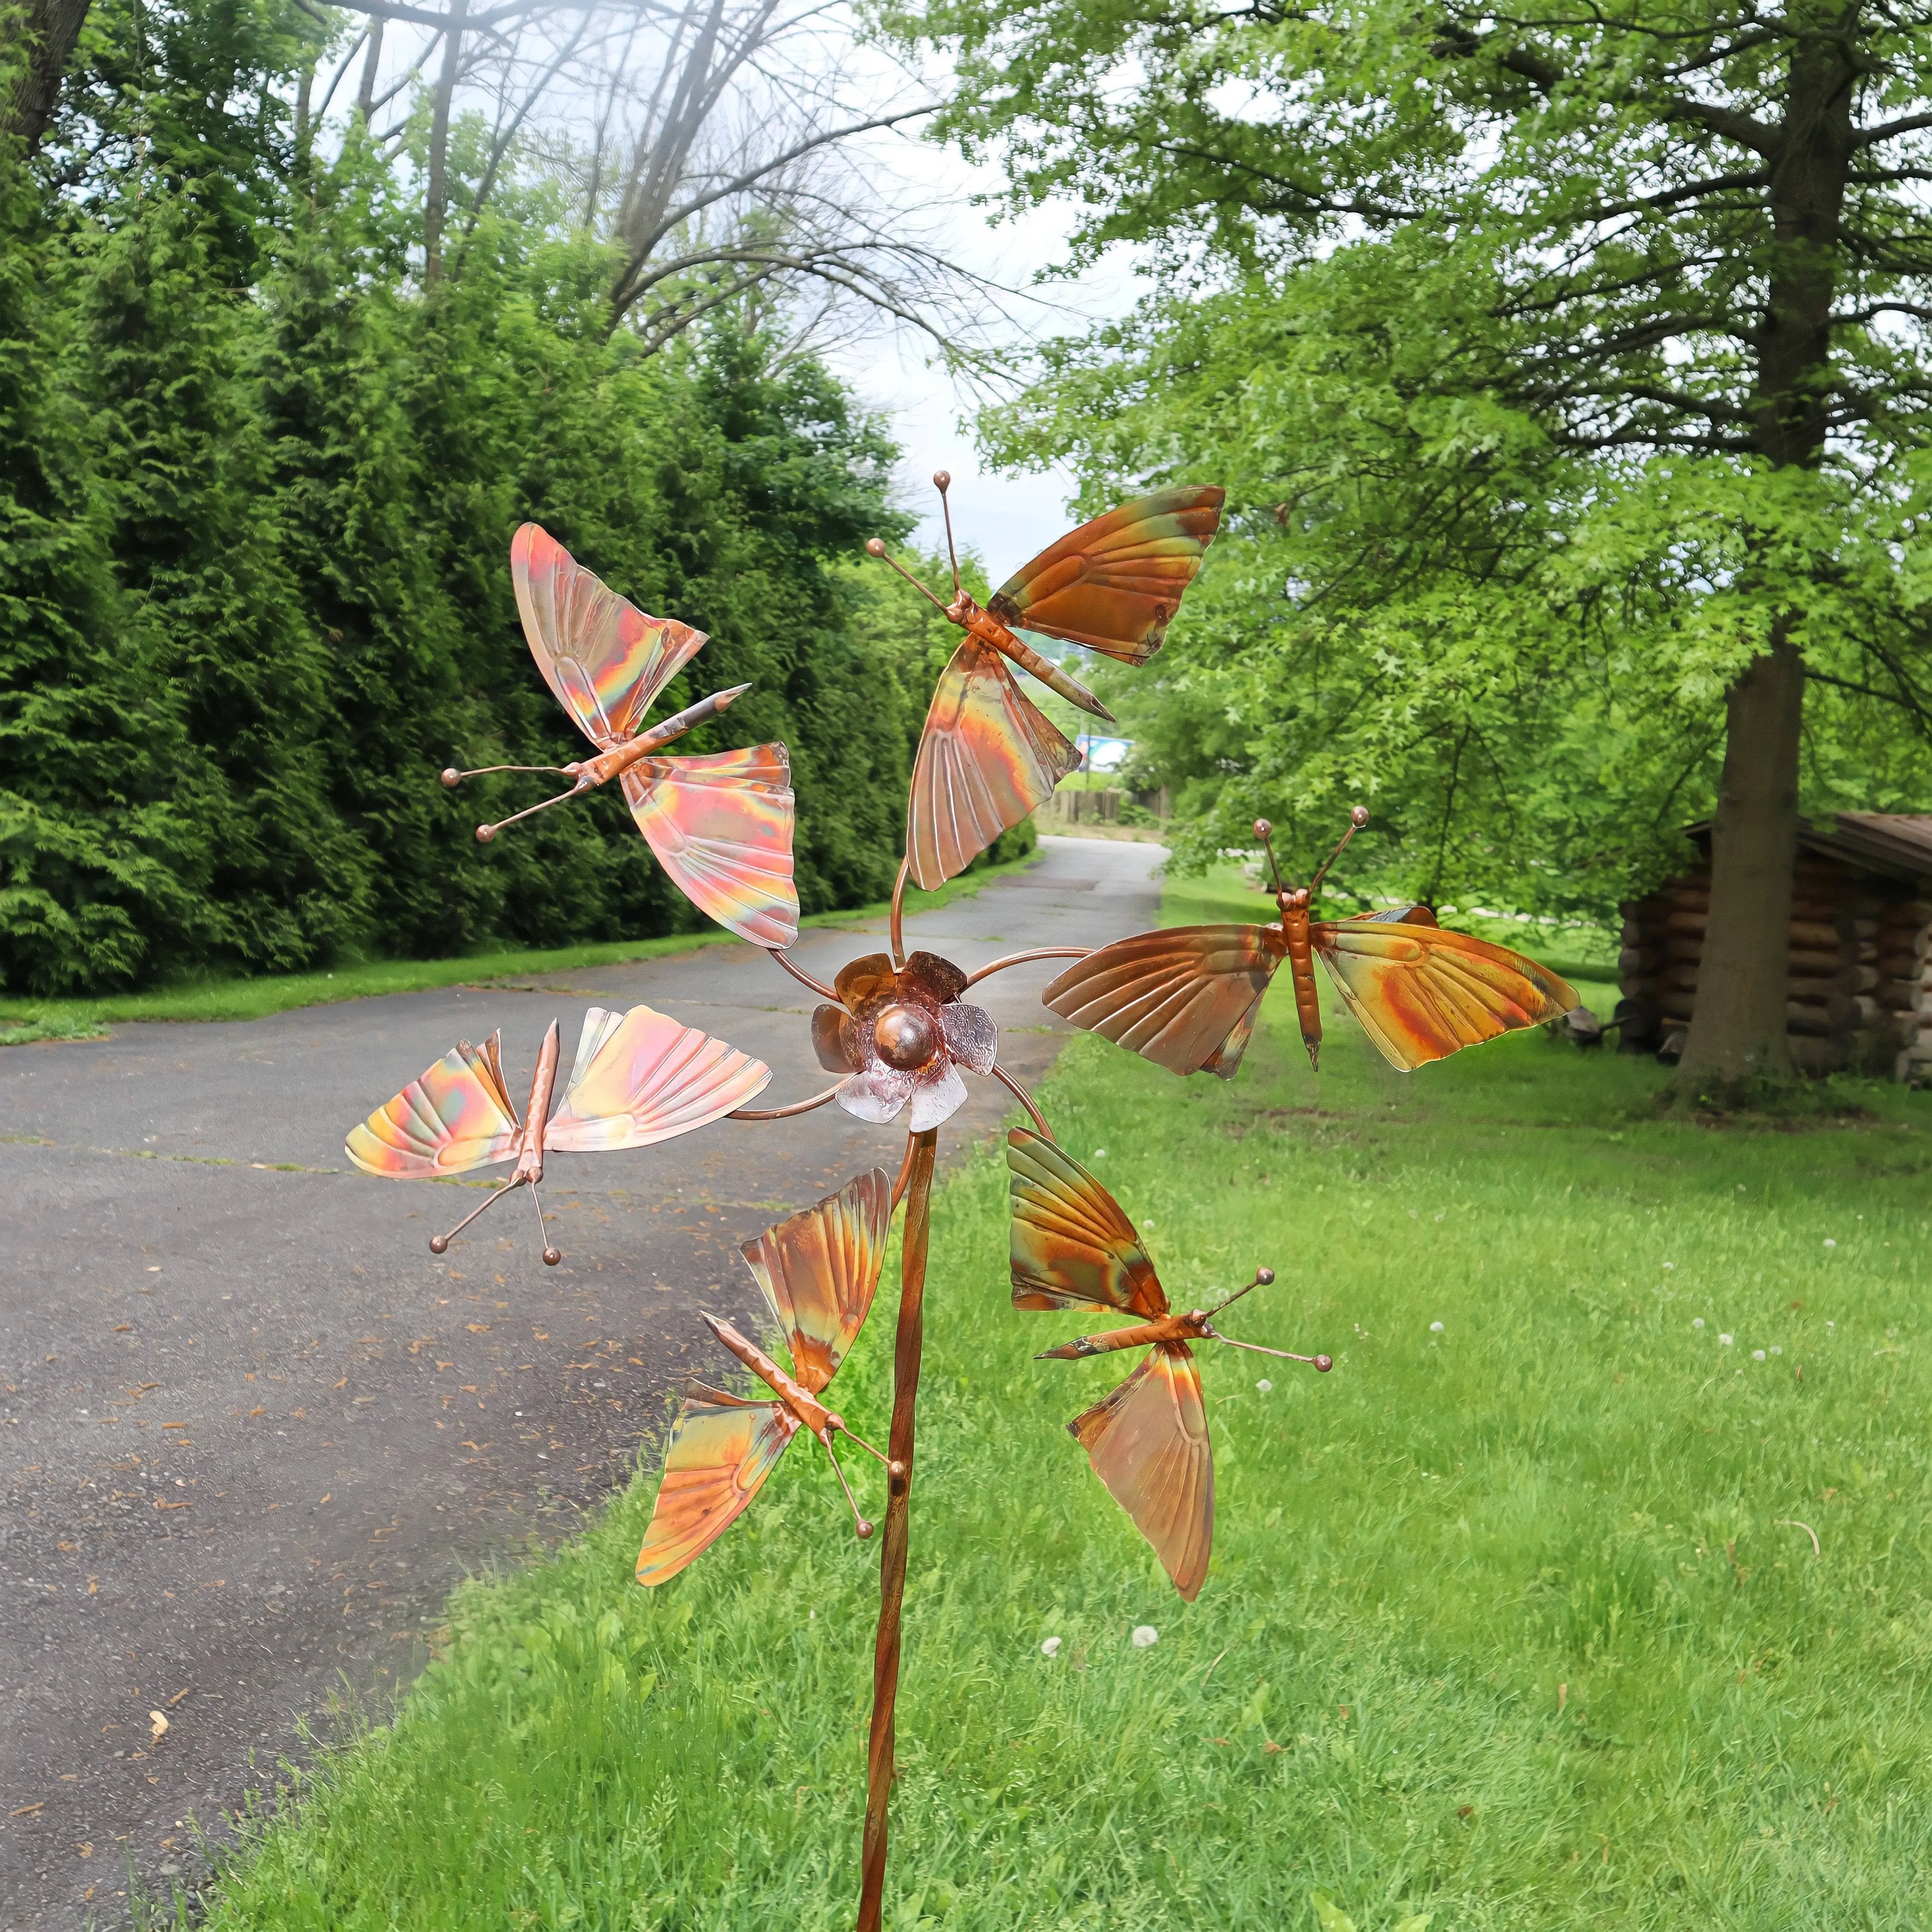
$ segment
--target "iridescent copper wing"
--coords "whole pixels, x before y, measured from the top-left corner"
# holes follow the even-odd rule
[[[914,880],[929,891],[958,873],[1005,830],[1018,824],[1050,800],[1059,779],[1079,767],[1082,755],[1018,688],[1002,656],[970,636],[961,644],[939,681],[925,724],[912,777],[906,845]]]
[[[883,1169],[875,1168],[818,1203],[768,1229],[740,1249],[788,1342],[796,1381],[814,1394],[825,1389],[866,1318],[879,1280],[892,1211],[891,1179]]]
[[[746,1104],[770,1081],[769,1067],[724,1042],[641,1004],[618,1018],[603,1009],[588,1011],[569,1084],[544,1135],[546,1148],[559,1151],[596,1151],[649,1145],[699,1128]]]
[[[526,523],[515,532],[511,553],[512,579],[525,634],[536,663],[554,694],[591,740],[603,749],[637,734],[658,692],[706,640],[706,634],[676,621],[651,617],[610,590],[538,526]]]
[[[800,910],[794,875],[794,796],[786,747],[776,742],[717,754],[643,759],[623,772],[622,782],[634,819],[664,870],[702,911],[749,942],[770,948],[788,947],[796,939]]]
[[[1012,1305],[1028,1310],[1094,1306],[1121,1309],[1153,1318],[1168,1312],[1168,1300],[1131,1222],[1095,1177],[1057,1144],[1026,1130],[1010,1130],[1007,1154],[1011,1204],[1010,1264]]]
[[[482,1052],[464,1042],[349,1132],[345,1149],[353,1165],[364,1173],[386,1176],[424,1176],[455,1173],[511,1157],[517,1150],[520,1132],[515,1109],[503,1087],[496,1035]]]
[[[1104,946],[1075,963],[1050,983],[1041,997],[1049,1010],[1180,1075],[1208,1070],[1232,1078],[1238,1065],[1260,1000],[1286,950],[1280,926],[1225,924],[1169,928],[1137,934]]]
[[[1565,981],[1530,959],[1498,946],[1433,926],[1376,919],[1314,922],[1312,946],[1331,974],[1342,999],[1388,1061],[1408,1071],[1474,1044],[1558,1016],[1577,1005],[1576,994]]]
[[[1205,550],[1218,530],[1226,491],[1212,487],[1168,490],[1130,502],[1071,532],[1024,566],[995,592],[986,608],[1001,623],[1076,643],[1128,663],[1141,664],[1160,649],[1184,593],[1198,572]]]
[[[688,1400],[674,1426],[667,1454],[664,1474],[635,1569],[638,1583],[652,1587],[670,1580],[706,1550],[750,1503],[800,1425],[783,1402]]]
[[[1185,1342],[1168,1342],[1155,1347],[1130,1378],[1067,1426],[1088,1454],[1093,1468],[1150,1544],[1184,1600],[1192,1601],[1204,1580],[1210,1552],[1214,1523],[1214,1472],[1198,1365]]]

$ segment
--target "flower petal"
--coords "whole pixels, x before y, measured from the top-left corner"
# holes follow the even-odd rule
[[[967,976],[959,967],[938,956],[921,951],[913,952],[899,978],[902,994],[909,988],[938,1004],[955,1000],[967,986]]]
[[[946,1055],[941,1053],[916,1076],[917,1085],[908,1123],[908,1132],[916,1133],[937,1127],[952,1115],[968,1097],[964,1082]]]
[[[981,1076],[990,1073],[997,1051],[998,1030],[991,1015],[985,1010],[968,1004],[954,1002],[940,1006],[939,1016],[947,1046],[954,1060]]]
[[[854,1074],[839,1087],[836,1097],[841,1106],[858,1118],[876,1124],[889,1123],[898,1113],[914,1088],[914,1075],[880,1065]]]
[[[877,994],[889,991],[896,976],[890,956],[884,953],[876,953],[850,961],[836,976],[834,985],[838,999],[848,1012],[854,1012],[867,999]]]
[[[811,1018],[813,1046],[820,1066],[830,1071],[850,1072],[856,1070],[860,1064],[848,1051],[843,1033],[849,1017],[842,1007],[822,1003],[814,1009]]]

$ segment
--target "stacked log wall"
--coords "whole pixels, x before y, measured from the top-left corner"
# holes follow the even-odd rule
[[[1802,853],[1795,869],[1787,956],[1786,1023],[1795,1060],[1806,1072],[1820,1073],[1852,1068],[1932,1082],[1932,898],[1924,881],[1909,882],[1861,872],[1818,855]],[[1625,907],[1619,973],[1621,1042],[1625,1051],[1677,1052],[1694,1013],[1709,901],[1708,865],[1700,865]]]

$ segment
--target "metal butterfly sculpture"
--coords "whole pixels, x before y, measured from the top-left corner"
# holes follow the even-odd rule
[[[1024,1310],[1118,1310],[1143,1317],[1135,1326],[1081,1337],[1041,1352],[1040,1359],[1077,1359],[1145,1345],[1150,1351],[1128,1380],[1067,1425],[1100,1479],[1150,1545],[1184,1600],[1192,1601],[1205,1579],[1212,1544],[1214,1502],[1212,1456],[1198,1366],[1189,1343],[1208,1340],[1329,1370],[1329,1356],[1297,1354],[1222,1336],[1211,1318],[1255,1287],[1273,1282],[1273,1270],[1260,1268],[1250,1283],[1207,1309],[1175,1315],[1132,1224],[1098,1180],[1054,1142],[1022,1129],[1007,1136],[1012,1207],[1010,1260],[1012,1306]]]
[[[940,677],[926,722],[910,784],[906,849],[912,878],[932,890],[958,873],[998,836],[1046,803],[1060,780],[1078,767],[1082,754],[1022,692],[1002,659],[1009,660],[1082,710],[1111,723],[1113,715],[1082,685],[1024,640],[1029,633],[1070,642],[1136,666],[1156,652],[1219,526],[1226,491],[1217,487],[1173,488],[1126,503],[1065,536],[1010,578],[983,608],[961,586],[946,496],[950,476],[941,470],[933,478],[943,500],[955,596],[948,604],[889,556],[880,540],[867,544],[968,634]]]
[[[1354,807],[1349,829],[1306,888],[1288,889],[1274,860],[1269,821],[1256,820],[1254,830],[1267,849],[1280,922],[1263,926],[1224,924],[1174,928],[1135,935],[1091,952],[1050,982],[1042,998],[1049,1010],[1182,1076],[1205,1070],[1232,1079],[1250,1039],[1262,996],[1284,959],[1290,965],[1303,1042],[1316,1066],[1322,1029],[1312,960],[1319,956],[1344,1003],[1389,1063],[1406,1072],[1510,1030],[1529,1028],[1575,1009],[1575,991],[1555,973],[1508,949],[1439,927],[1429,908],[1418,904],[1358,918],[1322,922],[1311,918],[1311,901],[1330,868],[1369,814]]]
[[[637,824],[663,868],[701,910],[743,938],[766,948],[786,947],[796,938],[799,913],[793,864],[794,804],[787,749],[781,742],[705,755],[658,758],[662,748],[728,707],[749,686],[716,692],[646,730],[644,721],[659,692],[707,641],[707,635],[674,620],[652,618],[610,590],[537,524],[524,524],[514,535],[511,552],[512,578],[525,634],[538,668],[556,699],[598,750],[596,757],[562,766],[508,765],[442,771],[442,782],[452,788],[466,777],[501,771],[550,772],[574,778],[572,789],[476,832],[479,842],[490,842],[504,826],[618,778]]]
[[[430,1238],[431,1252],[444,1253],[452,1239],[516,1187],[529,1186],[543,1234],[543,1214],[536,1192],[548,1151],[603,1151],[650,1145],[694,1130],[743,1106],[770,1082],[771,1070],[758,1060],[642,1004],[621,1016],[597,1007],[586,1011],[572,1072],[555,1114],[550,1112],[559,1057],[560,1028],[553,1021],[540,1048],[525,1117],[519,1121],[502,1076],[498,1033],[479,1051],[465,1040],[349,1132],[345,1145],[350,1160],[363,1172],[383,1177],[442,1178],[514,1158],[512,1178],[448,1232]],[[544,1237],[542,1258],[554,1267],[563,1256]]]
[[[749,1400],[697,1381],[687,1383],[687,1399],[673,1429],[661,1488],[635,1569],[638,1582],[650,1587],[669,1581],[712,1544],[752,1500],[795,1434],[804,1428],[821,1442],[853,1511],[858,1536],[869,1538],[874,1528],[858,1509],[831,1438],[840,1432],[896,1474],[899,1467],[848,1428],[841,1416],[819,1400],[867,1318],[879,1279],[892,1209],[892,1180],[877,1168],[808,1209],[769,1229],[740,1250],[788,1346],[794,1370],[788,1373],[728,1322],[704,1316],[715,1337],[773,1391],[776,1400]]]

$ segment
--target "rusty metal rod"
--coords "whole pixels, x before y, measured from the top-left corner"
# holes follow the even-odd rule
[[[991,1070],[992,1075],[1019,1100],[1030,1116],[1042,1136],[1050,1143],[1058,1144],[1042,1113],[1025,1089],[995,1060]]]
[[[909,1133],[901,1168],[895,1182],[891,1197],[891,1208],[896,1212],[904,1196],[910,1178],[918,1142],[918,1136]]]
[[[836,990],[806,973],[790,959],[784,948],[767,949],[771,958],[794,979],[828,1000],[836,1002],[838,998]]]
[[[965,985],[968,988],[990,975],[1018,964],[1040,959],[1063,957],[1082,958],[1088,956],[1096,949],[1079,946],[1054,946],[1028,950],[992,962],[968,976]]]
[[[781,1108],[769,1109],[740,1108],[723,1116],[728,1119],[756,1121],[782,1119],[810,1112],[830,1102],[836,1096],[842,1081],[809,1098]]]
[[[892,897],[890,918],[890,944],[895,969],[902,968],[905,963],[902,928],[904,897],[910,874],[910,852],[902,860]]]
[[[901,1651],[901,1622],[908,1544],[910,1497],[914,1462],[915,1408],[922,1344],[922,1304],[930,1228],[930,1198],[938,1131],[929,1130],[914,1136],[902,1252],[901,1301],[895,1346],[894,1394],[888,1450],[901,1473],[890,1477],[881,1551],[880,1610],[875,1641],[874,1698],[868,1752],[868,1784],[856,1932],[880,1932],[890,1791],[894,1774],[895,1710]]]

